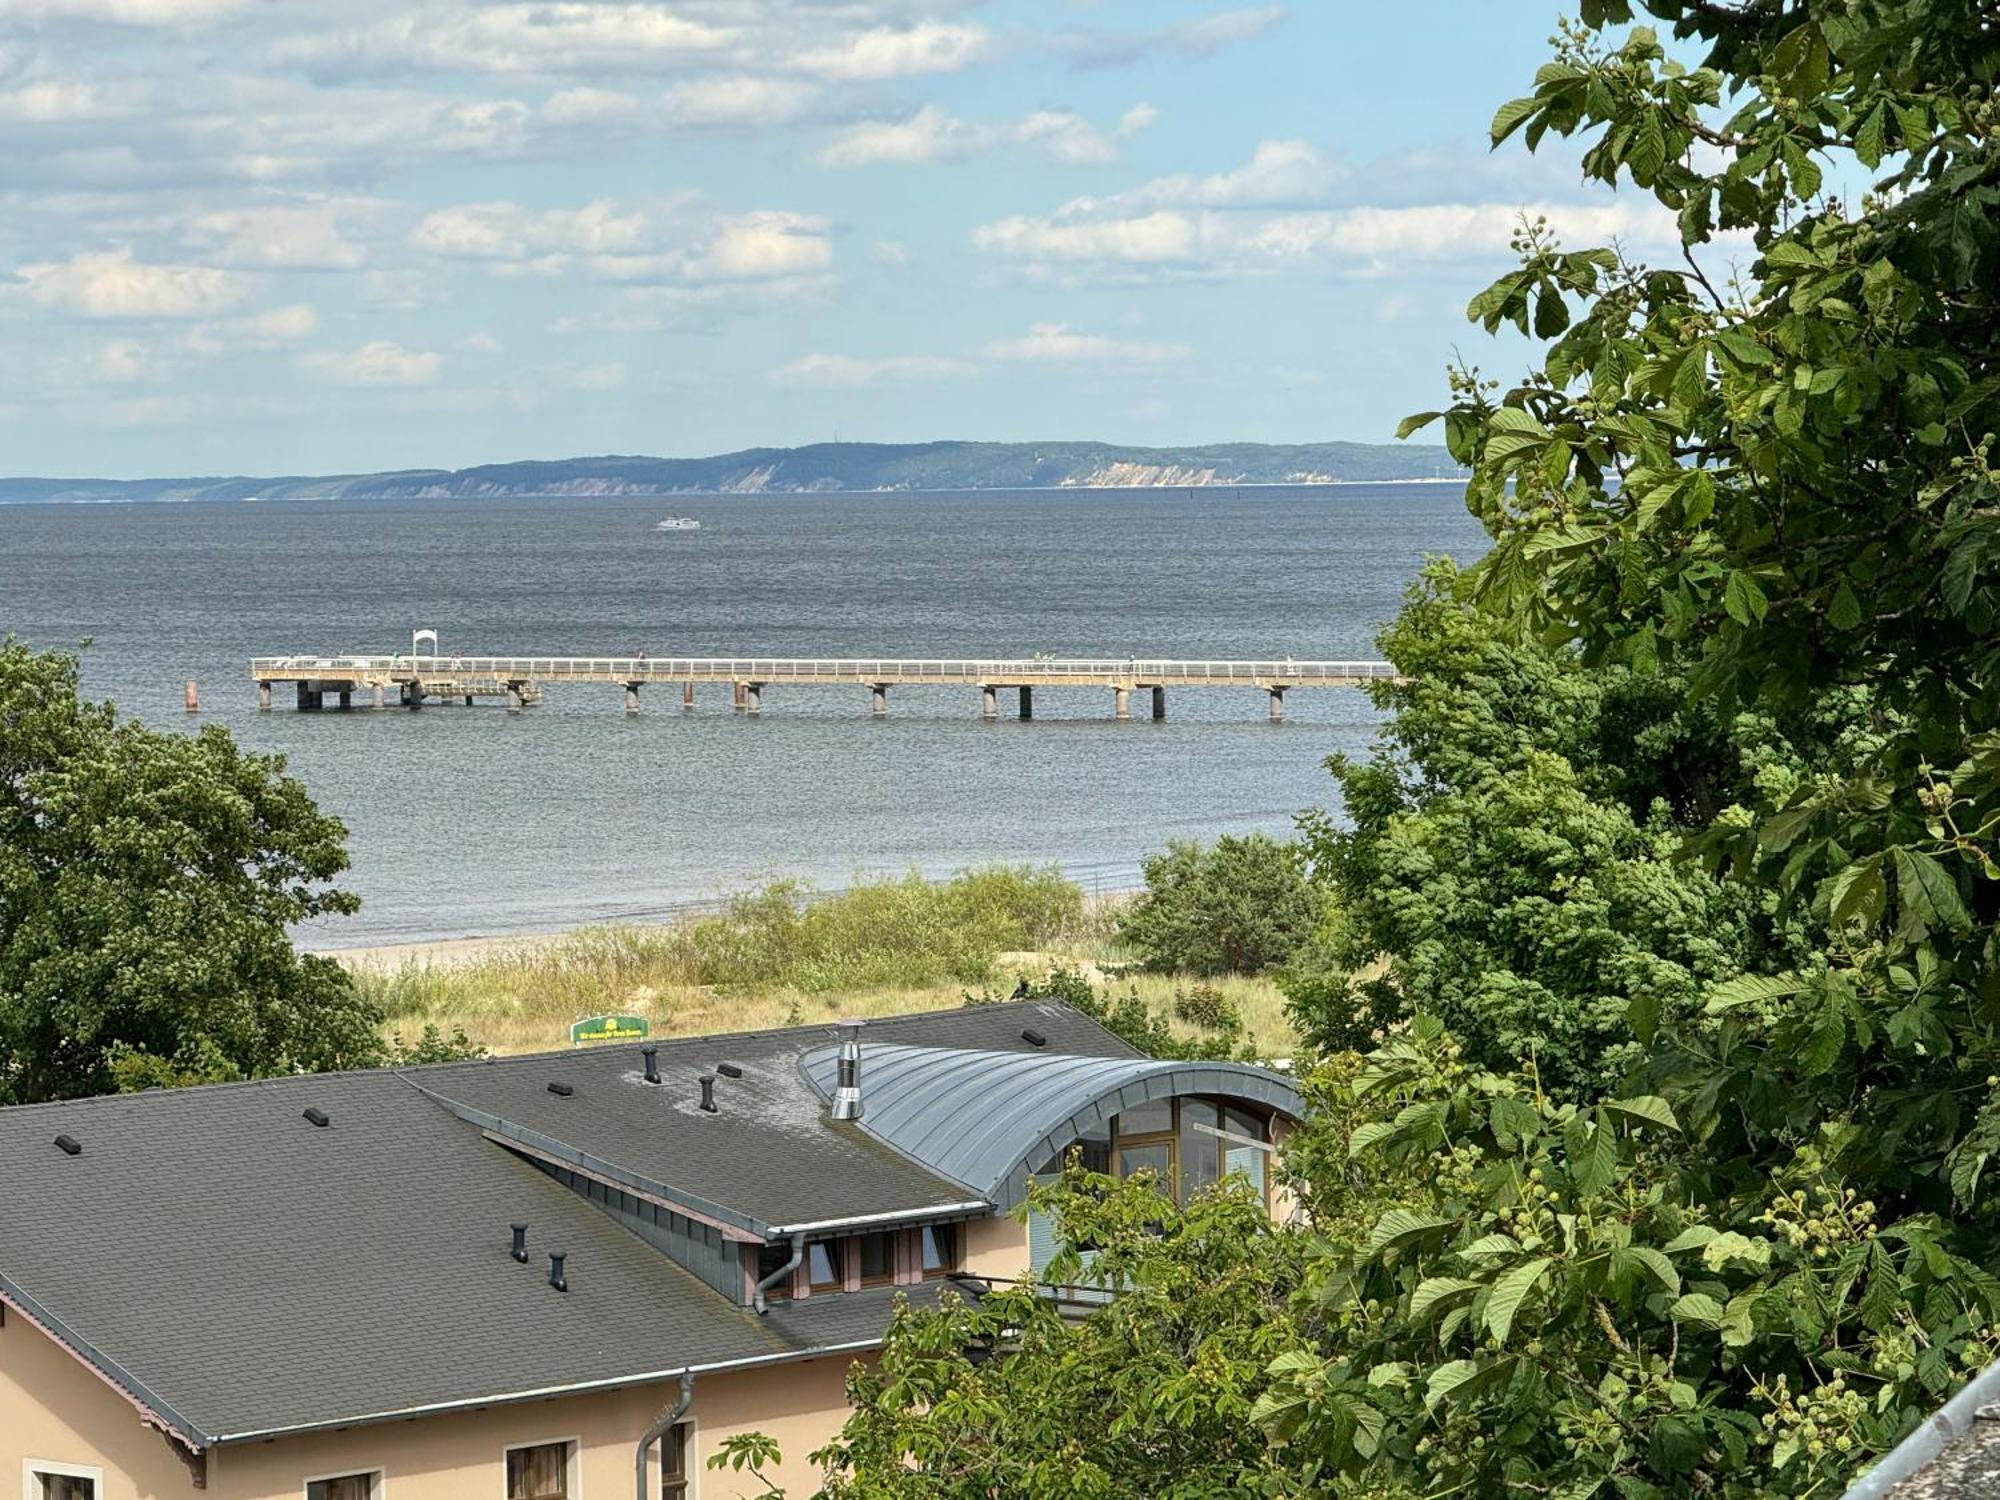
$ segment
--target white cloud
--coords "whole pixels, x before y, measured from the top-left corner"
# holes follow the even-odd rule
[[[987,132],[953,116],[936,105],[927,105],[905,121],[884,121],[859,123],[842,132],[819,153],[820,164],[833,167],[854,167],[877,164],[925,165],[966,158],[985,148],[991,138]]]
[[[1504,254],[1521,214],[1545,216],[1568,244],[1600,244],[1616,237],[1650,245],[1674,242],[1672,216],[1655,205],[1618,202],[1594,205],[1484,203],[1423,205],[1404,208],[1359,207],[1299,212],[1165,211],[1106,218],[1013,217],[978,227],[973,234],[974,247],[1005,258],[1041,265],[1108,264],[1243,273],[1324,268],[1381,272],[1415,261],[1442,262]]]
[[[772,383],[790,386],[837,389],[860,389],[888,383],[921,381],[961,376],[974,369],[967,361],[940,356],[897,356],[869,359],[829,353],[812,353],[793,360],[770,373]]]
[[[1256,6],[1236,7],[1150,29],[1126,31],[1073,32],[1055,39],[1054,46],[1083,66],[1115,66],[1135,63],[1156,55],[1202,59],[1228,47],[1256,38],[1276,25],[1286,12],[1280,3]]]
[[[825,269],[832,262],[832,247],[824,218],[766,210],[725,219],[711,241],[688,263],[687,274],[698,279],[746,280],[792,276]]]
[[[718,76],[692,80],[669,89],[663,97],[668,120],[687,126],[765,126],[789,123],[803,117],[818,96],[815,86],[797,81],[746,76]]]
[[[1070,214],[1111,206],[1214,207],[1274,207],[1324,203],[1344,179],[1345,173],[1311,142],[1294,139],[1259,141],[1248,163],[1231,171],[1198,177],[1187,173],[1159,178],[1131,191],[1103,201],[1081,200],[1065,209]]]
[[[794,69],[827,78],[842,80],[879,80],[897,77],[959,71],[986,51],[989,37],[982,27],[929,22],[901,29],[881,27],[856,34],[832,45],[817,47],[794,54],[789,61]]]
[[[328,383],[351,387],[413,387],[436,383],[442,368],[442,357],[434,352],[408,349],[390,340],[377,340],[348,352],[321,351],[301,356],[300,363],[305,370]]]
[[[548,98],[542,106],[542,117],[553,123],[563,125],[612,123],[634,119],[642,113],[641,102],[631,94],[589,86],[580,86],[559,91]]]
[[[1130,107],[1121,117],[1115,132],[1121,138],[1130,137],[1148,128],[1159,119],[1159,111],[1151,104],[1141,101]]]
[[[817,156],[822,165],[841,168],[880,164],[927,165],[966,160],[1008,143],[1030,147],[1064,165],[1099,165],[1117,160],[1117,144],[1080,115],[1069,111],[1040,111],[1008,125],[988,126],[965,121],[932,103],[902,121],[865,121],[842,130]],[[1118,136],[1130,134],[1121,121]]]
[[[587,391],[607,391],[621,387],[626,383],[628,376],[627,366],[621,362],[608,362],[584,367],[574,373],[571,382],[576,389]]]
[[[988,356],[997,360],[1068,364],[1160,365],[1184,359],[1192,352],[1187,344],[1135,341],[1081,333],[1062,323],[1035,324],[1026,337],[996,341],[986,346]]]
[[[67,261],[25,265],[16,272],[17,284],[35,304],[102,318],[173,318],[199,316],[217,311],[239,300],[244,290],[241,279],[232,272],[214,267],[135,262],[129,247],[111,251],[77,254]]]
[[[884,240],[876,242],[871,248],[870,258],[878,264],[893,266],[900,266],[908,264],[911,258],[908,248],[902,242]]]
[[[249,0],[11,0],[6,8],[17,14],[32,17],[67,18],[104,21],[137,26],[169,27],[209,22],[244,7]]]
[[[462,351],[488,355],[502,353],[504,346],[498,338],[484,331],[477,331],[459,340],[457,347]]]
[[[661,5],[644,3],[579,3],[575,0],[556,0],[552,3],[504,3],[473,9],[434,8],[347,30],[294,36],[273,48],[274,61],[334,72],[390,67],[511,74],[645,71],[663,66],[681,67],[727,48],[736,36],[731,30],[688,19]]]
[[[119,112],[116,102],[96,85],[78,81],[43,81],[0,92],[0,120],[34,124],[72,123],[107,118]]]
[[[190,331],[186,341],[189,349],[198,354],[211,357],[249,350],[266,351],[294,345],[312,336],[320,327],[317,313],[307,304],[290,304],[235,319],[202,324]]]
[[[371,202],[356,204],[330,199],[308,199],[198,214],[187,223],[186,234],[218,262],[225,265],[350,270],[362,266],[369,256],[365,247],[343,233],[342,217],[355,212],[374,213],[380,206]]]
[[[454,206],[429,213],[410,234],[415,247],[443,257],[521,261],[534,256],[577,254],[601,255],[636,250],[645,243],[646,221],[641,213],[621,212],[612,200],[600,199],[574,210],[555,209],[537,212],[507,201]]]

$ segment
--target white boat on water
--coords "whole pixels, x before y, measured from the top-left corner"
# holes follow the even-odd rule
[[[656,522],[655,531],[699,531],[701,524],[698,520],[686,517],[670,517]]]

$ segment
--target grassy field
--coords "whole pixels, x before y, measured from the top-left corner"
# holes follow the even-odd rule
[[[358,985],[384,1009],[389,1031],[411,1040],[428,1025],[466,1037],[496,1054],[564,1047],[570,1022],[596,1013],[629,1012],[646,1016],[655,1035],[674,1036],[864,1018],[955,1006],[971,995],[1008,995],[1022,978],[1037,986],[1057,965],[1080,969],[1109,995],[1137,994],[1157,1016],[1173,1021],[1176,995],[1197,983],[1167,975],[1123,973],[1127,960],[1114,939],[1110,909],[1086,904],[1080,891],[1051,871],[1003,869],[969,872],[941,885],[915,879],[874,882],[832,895],[782,883],[737,898],[720,914],[668,925],[593,927],[558,936],[497,942],[439,957],[412,957],[392,966],[362,960],[351,964]],[[1263,1056],[1287,1056],[1294,1045],[1281,997],[1268,977],[1207,981],[1242,1015],[1245,1037]],[[1175,1030],[1196,1037],[1197,1029],[1174,1020]]]

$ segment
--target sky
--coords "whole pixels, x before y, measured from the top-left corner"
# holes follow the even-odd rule
[[[1403,413],[1441,404],[1452,351],[1511,376],[1527,355],[1463,322],[1466,299],[1506,266],[1519,213],[1545,213],[1570,243],[1659,243],[1669,221],[1648,201],[1581,184],[1573,145],[1486,147],[1496,105],[1529,89],[1559,11],[1522,0],[986,0],[0,0],[0,473],[85,476],[355,472],[613,452],[688,455],[831,440],[1388,441]]]

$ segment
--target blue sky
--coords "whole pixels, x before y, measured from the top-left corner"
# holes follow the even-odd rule
[[[113,475],[371,470],[603,452],[692,454],[830,439],[1388,440],[1400,414],[1437,403],[1452,347],[1510,374],[1522,356],[1462,322],[1464,300],[1507,261],[1507,234],[1523,205],[1548,214],[1571,242],[1659,243],[1663,217],[1648,203],[1580,185],[1571,149],[1485,151],[1492,109],[1528,87],[1558,11],[1513,0],[1300,0],[1235,5],[1177,0],[3,0],[0,15],[0,468],[12,473]]]

